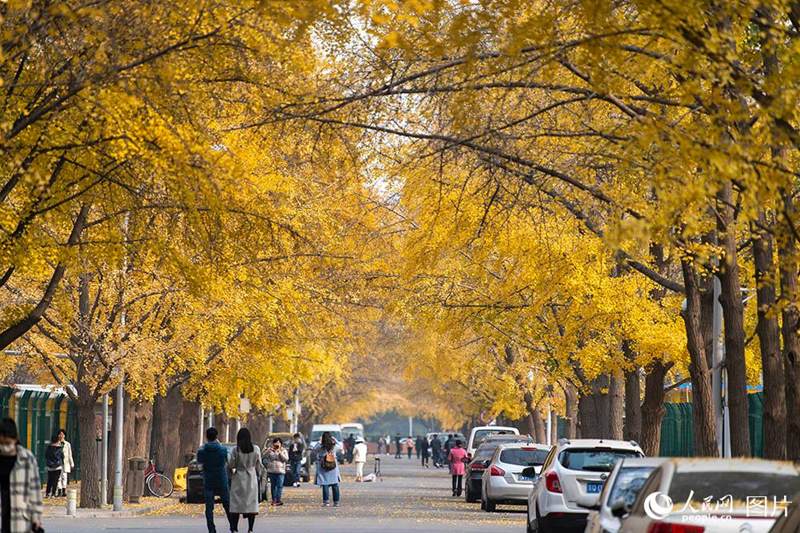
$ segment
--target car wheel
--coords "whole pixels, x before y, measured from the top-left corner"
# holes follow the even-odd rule
[[[537,506],[536,515],[536,533],[549,533],[550,530],[546,527],[545,526],[543,521],[540,515]]]
[[[485,501],[482,496],[480,500],[480,509],[483,511],[487,510],[486,509],[486,505]]]
[[[467,503],[475,503],[477,500],[472,493],[469,488],[469,484],[468,484],[465,490],[465,499]]]
[[[496,503],[489,499],[487,499],[485,503],[485,508],[483,509],[487,512],[492,513],[496,511]]]

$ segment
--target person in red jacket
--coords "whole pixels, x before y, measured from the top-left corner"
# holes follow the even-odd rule
[[[463,482],[463,478],[465,474],[465,463],[467,459],[467,452],[463,447],[463,443],[459,440],[457,440],[454,448],[451,449],[448,455],[448,459],[450,464],[450,473],[452,476],[452,484],[453,496],[461,497],[462,492]]]

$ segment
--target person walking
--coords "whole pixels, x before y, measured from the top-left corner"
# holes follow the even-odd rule
[[[282,490],[285,478],[286,467],[289,460],[289,455],[288,450],[284,447],[281,439],[277,437],[272,440],[272,447],[267,450],[264,457],[265,466],[269,477],[271,494],[271,505],[276,506],[282,506]]]
[[[333,507],[338,507],[340,500],[340,472],[335,451],[335,441],[330,432],[324,432],[321,438],[321,442],[317,454],[317,462],[315,484],[322,487],[323,507],[330,507],[330,494],[332,491],[333,503]]]
[[[412,436],[408,436],[405,442],[408,459],[411,460],[414,449],[414,440]]]
[[[301,468],[303,456],[305,452],[305,443],[301,433],[295,433],[289,446],[288,451],[289,462],[293,480],[292,485],[295,487],[300,487],[301,475]]]
[[[57,497],[58,484],[61,476],[64,463],[64,457],[63,448],[59,438],[58,434],[54,434],[51,439],[50,443],[46,449],[45,454],[47,477],[46,493],[45,498]]]
[[[368,452],[367,445],[362,437],[357,437],[355,440],[354,450],[353,455],[356,468],[356,475],[355,482],[363,482],[363,473],[365,464],[367,460],[367,454]]]
[[[197,462],[202,465],[203,469],[205,509],[205,516],[209,533],[217,533],[214,521],[214,513],[215,497],[220,496],[226,517],[229,513],[230,495],[229,491],[227,467],[228,455],[226,448],[222,446],[218,440],[218,432],[216,428],[210,426],[206,431],[206,443],[197,451]]]
[[[399,460],[402,456],[402,438],[399,432],[395,435],[394,440],[396,449],[395,454],[395,458]]]
[[[260,448],[252,443],[251,432],[246,428],[242,428],[238,431],[236,440],[237,444],[231,453],[227,463],[227,471],[230,481],[229,521],[231,532],[238,532],[238,525],[241,514],[248,520],[248,532],[253,533],[255,519],[259,511],[259,501],[260,479],[264,474],[264,469],[262,465]]]
[[[64,460],[63,468],[58,485],[58,491],[59,495],[65,497],[68,484],[69,475],[74,468],[74,460],[70,442],[66,440],[66,432],[63,428],[58,430],[59,439],[63,448]]]
[[[461,497],[463,484],[463,478],[465,474],[465,463],[467,458],[467,454],[460,440],[456,440],[454,447],[449,451],[448,458],[450,465],[450,473],[452,476],[452,484],[453,496]]]
[[[387,456],[391,456],[391,443],[392,441],[390,435],[387,433],[384,438],[385,446],[385,452]]]
[[[41,526],[43,509],[38,465],[35,456],[19,443],[17,427],[13,419],[5,418],[0,423],[0,533],[27,533],[38,530]]]
[[[433,434],[431,441],[431,450],[434,468],[439,468],[443,465],[442,456],[442,443],[439,438],[438,434]]]
[[[378,438],[377,443],[377,449],[376,454],[381,456],[384,452],[384,440],[382,436]]]
[[[422,440],[424,440],[424,436],[417,436],[415,442],[415,448],[418,461],[421,457]]]
[[[429,461],[430,455],[430,444],[426,437],[422,437],[417,448],[421,459],[421,463],[422,467],[426,468],[430,467]]]
[[[354,434],[350,433],[348,437],[344,441],[345,454],[348,464],[351,464],[353,461],[354,452],[354,448],[356,441]]]

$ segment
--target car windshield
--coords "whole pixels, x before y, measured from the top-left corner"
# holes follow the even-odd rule
[[[634,450],[629,450],[605,448],[590,448],[586,449],[578,448],[573,448],[562,451],[559,457],[559,461],[566,469],[589,471],[610,472],[618,459],[628,457],[641,457],[640,453]]]
[[[771,472],[744,472],[732,470],[727,471],[679,472],[674,475],[671,481],[669,489],[669,495],[676,504],[684,504],[691,497],[692,502],[701,502],[706,498],[717,500],[730,497],[734,501],[746,502],[750,498],[766,498],[768,502],[776,498],[780,502],[785,496],[789,502],[792,496],[800,491],[800,475],[782,474]]]
[[[326,431],[311,431],[310,442],[319,442],[322,436]],[[334,438],[338,442],[342,442],[342,436],[340,431],[329,431]]]
[[[549,452],[547,450],[529,449],[520,448],[522,449],[508,449],[501,451],[499,459],[501,463],[523,466],[535,466],[542,465]]]
[[[609,506],[622,498],[627,506],[632,506],[638,494],[648,477],[655,467],[629,467],[625,468],[621,468],[614,481],[608,500]]]
[[[490,460],[494,453],[497,447],[495,446],[490,446],[488,447],[482,447],[476,450],[473,460],[481,462]]]
[[[474,437],[474,443],[480,443],[484,439],[490,436],[495,435],[510,435],[515,434],[510,430],[504,430],[487,429],[483,430],[476,430]]]

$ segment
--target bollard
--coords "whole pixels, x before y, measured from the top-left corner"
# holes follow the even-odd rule
[[[66,512],[67,516],[75,516],[77,507],[77,488],[68,488],[66,491]]]

